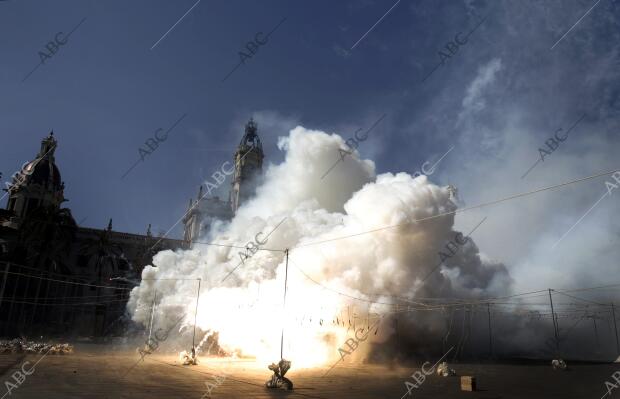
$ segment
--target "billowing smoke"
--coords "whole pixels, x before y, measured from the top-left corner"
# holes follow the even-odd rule
[[[286,153],[284,163],[267,167],[263,184],[257,189],[256,196],[243,205],[230,223],[218,225],[203,239],[222,246],[196,244],[192,250],[160,252],[143,272],[141,285],[133,290],[129,306],[135,321],[148,326],[151,306],[156,290],[158,304],[155,319],[160,325],[170,325],[183,314],[182,329],[193,328],[198,277],[202,286],[196,319],[201,340],[217,332],[219,345],[225,353],[256,357],[269,362],[279,359],[282,326],[284,330],[284,356],[297,367],[323,365],[338,359],[345,341],[361,329],[371,338],[360,343],[352,355],[359,358],[373,351],[378,356],[397,339],[415,349],[440,343],[445,334],[446,311],[438,317],[431,317],[435,312],[408,312],[418,298],[472,298],[504,294],[510,291],[511,280],[504,265],[484,259],[468,234],[454,231],[454,215],[415,221],[456,210],[450,188],[436,186],[424,176],[414,178],[406,173],[376,175],[373,161],[359,159],[358,153],[345,157],[323,178],[324,173],[340,158],[339,148],[345,148],[343,139],[337,135],[297,127],[279,141],[279,148]],[[254,255],[246,259],[241,254],[246,243],[255,241],[258,232],[259,241],[266,241]],[[283,304],[286,258],[284,249],[289,249],[286,308]],[[395,315],[406,324],[399,329]],[[224,279],[240,263],[234,272]]]
[[[146,324],[155,289],[161,294],[155,323],[172,323],[175,316],[185,314],[185,332],[193,323],[196,280],[160,280],[166,278],[203,278],[198,320],[201,333],[218,331],[223,349],[268,357],[269,362],[279,359],[281,325],[286,322],[284,355],[296,368],[301,360],[316,364],[335,359],[354,328],[381,320],[378,330],[352,354],[391,358],[455,345],[462,353],[485,358],[490,352],[552,356],[556,349],[547,292],[534,293],[523,307],[518,297],[495,300],[488,307],[478,299],[553,288],[604,287],[569,293],[586,301],[554,293],[562,350],[584,357],[615,352],[614,324],[608,307],[596,307],[618,299],[617,286],[605,287],[618,281],[619,204],[614,193],[588,212],[606,190],[600,179],[496,206],[459,214],[408,224],[404,223],[455,208],[448,189],[403,173],[375,176],[374,163],[347,156],[324,179],[320,178],[338,158],[343,138],[297,127],[279,145],[287,154],[284,163],[269,167],[255,199],[245,204],[231,224],[220,226],[203,240],[244,247],[260,231],[266,235],[285,218],[263,248],[290,250],[287,310],[281,310],[285,259],[283,252],[259,251],[222,284],[223,277],[239,263],[239,249],[197,245],[192,251],[161,252],[144,272],[142,284],[133,293],[129,306],[136,321]],[[467,204],[477,204],[616,168],[620,109],[615,90],[619,76],[618,50],[600,37],[618,38],[618,14],[598,7],[598,18],[587,18],[551,53],[548,48],[562,34],[568,16],[550,12],[552,5],[504,2],[502,8],[494,8],[454,68],[445,68],[428,80],[424,96],[376,98],[373,107],[409,111],[404,127],[393,126],[386,151],[392,159],[406,159],[411,149],[398,144],[418,136],[421,149],[428,140],[442,152],[455,147],[432,178],[456,184]],[[569,140],[524,178],[524,174],[540,155],[538,149],[561,127],[565,133],[584,113],[587,117],[571,132]],[[465,235],[484,217],[489,217],[474,235],[482,253],[471,239],[455,248],[457,228]],[[472,18],[487,15],[483,2],[467,2]],[[371,233],[334,240],[364,231],[397,225]],[[510,278],[504,266],[491,259],[500,259],[510,265]],[[563,7],[566,13],[575,15],[581,11]],[[429,303],[447,304],[425,310]],[[428,275],[444,257],[443,266]],[[414,159],[412,164],[419,165],[426,159]],[[425,18],[426,9],[414,10]],[[554,247],[570,228],[570,234]],[[566,64],[565,59],[582,60]]]

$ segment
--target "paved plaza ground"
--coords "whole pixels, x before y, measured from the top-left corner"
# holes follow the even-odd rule
[[[399,399],[406,393],[405,381],[411,381],[410,375],[419,368],[402,366],[398,367],[358,364],[340,364],[324,376],[326,369],[296,370],[294,366],[287,375],[295,384],[295,391],[267,390],[263,383],[271,376],[265,365],[259,365],[252,361],[235,360],[230,362],[203,358],[198,366],[182,366],[176,356],[154,353],[130,370],[140,357],[137,353],[127,351],[102,354],[94,350],[77,350],[73,355],[49,355],[44,357],[18,388],[13,389],[5,398],[29,399],[50,398],[147,398],[151,399],[166,398],[201,399],[207,392],[206,382],[215,384],[214,376],[229,373],[220,385],[212,389],[211,398],[301,398],[378,398]],[[413,398],[478,398],[483,399],[506,398],[586,398],[599,399],[606,392],[605,381],[613,382],[611,374],[620,368],[620,364],[574,364],[566,371],[554,371],[549,365],[537,363],[501,364],[452,364],[458,375],[476,375],[479,390],[475,392],[460,392],[460,378],[431,376],[417,389],[413,391]],[[27,371],[41,356],[37,355],[1,354],[0,367],[3,394],[7,393],[6,381],[13,382],[12,375],[28,360]],[[619,389],[612,393],[611,398],[620,398]]]

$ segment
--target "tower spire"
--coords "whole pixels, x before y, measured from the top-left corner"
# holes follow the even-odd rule
[[[245,126],[245,131],[234,157],[235,170],[230,195],[230,199],[232,211],[236,212],[242,202],[246,200],[254,194],[257,182],[256,178],[262,170],[262,164],[264,156],[261,142],[257,132],[258,128],[256,123],[251,117],[249,121]]]
[[[46,158],[54,161],[54,158],[53,158],[57,143],[56,139],[54,137],[54,133],[52,129],[48,135],[48,136],[44,137],[41,143],[41,147],[37,158],[41,160],[42,159]]]
[[[245,126],[245,131],[240,143],[238,147],[243,147],[245,146],[258,149],[262,152],[262,144],[259,137],[257,133],[258,127],[256,122],[251,118]]]

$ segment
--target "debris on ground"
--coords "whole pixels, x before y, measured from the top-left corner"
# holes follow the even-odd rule
[[[551,363],[554,370],[564,370],[568,367],[567,366],[564,360],[560,359],[553,359]]]
[[[461,376],[461,390],[463,391],[467,391],[471,392],[476,391],[476,378],[473,376]]]
[[[283,387],[288,390],[293,390],[293,383],[289,379],[284,376],[291,366],[291,362],[283,359],[282,358],[278,364],[273,363],[267,367],[274,372],[274,374],[269,381],[268,380],[265,384],[267,388],[279,388]]]
[[[34,353],[61,354],[61,355],[73,353],[73,346],[66,343],[62,344],[42,343],[32,341],[28,341],[20,339],[15,339],[11,340],[0,340],[0,353]]]
[[[441,363],[440,363],[437,369],[437,374],[444,377],[452,376],[456,375],[456,371],[450,368],[449,367],[447,362],[443,362]]]
[[[195,348],[192,348],[191,352],[183,351],[180,354],[180,358],[182,362],[183,365],[197,365],[197,360],[195,352]]]

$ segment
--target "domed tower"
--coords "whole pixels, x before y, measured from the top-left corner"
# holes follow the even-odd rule
[[[264,155],[261,142],[257,132],[257,125],[251,118],[245,127],[245,132],[238,147],[234,157],[235,167],[235,171],[232,183],[232,188],[230,194],[230,201],[233,213],[236,211],[242,203],[254,194],[258,178],[262,170],[262,166]]]
[[[59,170],[55,163],[54,154],[57,144],[52,131],[50,134],[42,140],[40,150],[37,156],[34,160],[23,165],[22,169],[14,175],[12,181],[7,189],[9,196],[7,210],[12,211],[15,217],[22,220],[28,213],[39,206],[52,207],[58,209],[65,200],[63,193],[64,187]]]

